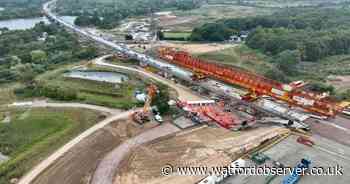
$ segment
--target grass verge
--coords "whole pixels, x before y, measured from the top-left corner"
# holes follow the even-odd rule
[[[229,48],[218,51],[210,52],[198,55],[198,57],[209,61],[218,63],[225,64],[244,69],[255,73],[264,74],[270,69],[274,67],[271,63],[267,62],[269,59],[268,57],[256,51],[251,49],[244,45],[240,45],[238,46]]]
[[[12,178],[19,178],[55,150],[85,130],[93,125],[98,121],[99,117],[98,113],[93,111],[74,109],[64,109],[42,108],[29,110],[19,109],[8,109],[11,115],[11,122],[7,124],[0,124],[0,140],[1,138],[0,148],[1,152],[11,157],[10,160],[0,165],[0,184],[8,184]]]

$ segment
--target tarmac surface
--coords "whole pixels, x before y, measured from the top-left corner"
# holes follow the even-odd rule
[[[316,120],[310,119],[305,122],[309,124],[311,129],[314,134],[319,135],[322,137],[324,137],[334,141],[345,145],[350,146],[350,120],[340,116],[337,116],[336,118],[329,121],[320,120]]]
[[[315,140],[316,146],[310,147],[304,145],[296,142],[297,136],[289,136],[288,138],[276,145],[263,153],[268,156],[273,160],[280,162],[286,166],[294,168],[301,160],[303,158],[311,159],[311,163],[310,167],[321,167],[325,168],[338,166],[342,168],[343,172],[343,176],[322,176],[308,175],[302,176],[298,183],[299,184],[341,184],[350,183],[350,161],[350,147],[345,146],[325,138],[314,136],[312,140]],[[223,181],[223,184],[237,184],[235,183],[246,184],[267,183],[267,176],[231,176]],[[269,183],[271,184],[280,184],[285,176],[278,176]],[[271,165],[271,163],[267,163],[267,165]]]

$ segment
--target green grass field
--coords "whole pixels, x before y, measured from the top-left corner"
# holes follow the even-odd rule
[[[99,117],[98,113],[93,111],[74,109],[67,109],[40,108],[36,109],[7,109],[5,110],[11,114],[11,122],[7,124],[0,123],[0,151],[6,155],[11,156],[10,160],[0,165],[0,184],[7,184],[11,178],[18,178],[21,176],[35,165],[39,163],[39,161],[46,157],[55,150],[83,131],[90,127],[98,121]]]
[[[16,98],[14,94],[13,95],[13,90],[16,86],[16,84],[1,84],[0,87],[0,105],[4,104],[8,104],[15,100]]]
[[[187,40],[188,36],[189,38],[191,34],[191,32],[165,32],[164,34],[164,38],[165,40],[170,39],[182,39]]]
[[[178,22],[164,27],[174,31],[191,31],[195,27],[197,27],[205,23],[212,22],[220,19],[227,18],[233,18],[253,16],[262,15],[273,14],[274,10],[270,8],[255,7],[243,6],[232,4],[205,4],[199,8],[191,10],[183,11],[178,10],[173,12],[178,18]]]
[[[101,82],[79,79],[75,79],[64,77],[63,75],[66,69],[60,69],[39,77],[37,80],[51,86],[58,86],[62,88],[70,89],[78,91],[78,96],[79,102],[92,104],[110,107],[124,109],[129,109],[135,106],[139,105],[134,97],[135,90],[140,89],[140,90],[145,89],[145,83],[136,75],[130,75],[126,73],[123,73],[129,77],[130,79],[121,84],[116,85],[111,83]],[[115,72],[115,70],[91,66],[91,71],[104,71]]]
[[[200,58],[214,62],[231,65],[237,67],[256,73],[263,74],[269,69],[275,67],[270,63],[266,61],[268,61],[268,57],[262,54],[243,45],[242,46],[238,46],[218,51],[210,52],[198,55]]]

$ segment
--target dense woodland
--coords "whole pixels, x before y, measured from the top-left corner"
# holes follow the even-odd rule
[[[16,81],[20,81],[26,83],[30,82],[35,76],[48,70],[53,69],[63,64],[80,61],[82,59],[88,59],[94,57],[97,53],[96,48],[90,46],[84,47],[80,45],[75,37],[56,25],[46,25],[43,23],[39,23],[32,29],[26,30],[10,31],[2,30],[2,34],[0,36],[0,83]],[[47,38],[44,40],[39,38]]]
[[[228,39],[232,34],[239,34],[240,31],[251,31],[247,40],[247,45],[252,48],[260,50],[266,54],[274,56],[286,50],[297,50],[300,54],[300,59],[304,61],[317,61],[328,56],[343,54],[348,54],[350,50],[350,8],[345,7],[343,8],[302,8],[288,9],[274,14],[270,16],[264,16],[221,20],[214,23],[209,23],[193,30],[191,39],[197,41],[223,41]]]
[[[315,81],[325,81],[324,75],[315,73],[313,75],[297,67],[306,62],[321,63],[331,56],[342,56],[350,54],[350,7],[325,8],[315,7],[312,8],[288,8],[270,15],[255,17],[249,17],[219,20],[213,23],[208,23],[193,29],[190,39],[194,41],[226,41],[233,35],[239,35],[243,32],[250,32],[246,41],[246,45],[257,53],[261,52],[266,56],[265,60],[273,64],[274,67],[268,70],[264,75],[269,78],[284,82],[289,82],[296,79],[303,79],[302,76],[308,77],[315,78]],[[333,87],[321,82],[313,82],[311,86],[311,90],[323,92],[323,91],[336,92]],[[340,98],[349,98],[349,91],[337,96]],[[334,71],[326,74],[335,75],[340,74],[347,75],[350,73],[338,72]]]
[[[0,20],[4,20],[18,18],[23,18],[36,17],[41,16],[41,8],[42,4],[47,0],[0,0],[0,7],[4,10],[0,11]]]
[[[201,1],[185,0],[120,0],[104,0],[100,1],[90,0],[62,0],[57,3],[59,3],[57,11],[62,14],[78,16],[75,22],[77,25],[84,26],[97,26],[101,28],[112,28],[116,26],[123,19],[130,16],[146,15],[155,12],[171,8],[172,9],[188,10],[199,7]]]

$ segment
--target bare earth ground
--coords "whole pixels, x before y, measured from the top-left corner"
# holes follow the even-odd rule
[[[170,135],[181,130],[172,124],[168,123],[164,123],[150,130],[145,131],[142,133],[125,141],[106,155],[101,161],[98,166],[95,172],[91,181],[91,184],[113,184],[114,175],[117,171],[118,167],[121,162],[128,154],[131,150],[136,148],[145,143],[151,142],[151,141],[164,136]]]
[[[338,89],[349,89],[350,87],[350,76],[338,76],[335,78],[336,80],[329,81],[327,82],[331,84]]]
[[[169,19],[164,18],[164,19],[161,20],[159,25],[163,27],[171,28],[173,26],[181,26],[183,24],[191,23],[199,21],[199,17],[193,16],[189,16],[185,17],[176,17]],[[192,29],[188,28],[187,28],[189,32]]]
[[[148,123],[142,127],[130,120],[120,120],[112,123],[85,139],[78,145],[74,147],[37,178],[33,183],[38,184],[85,184],[89,183],[91,177],[101,158],[106,154],[125,140],[141,133],[143,131],[154,127],[158,124],[152,123]]]
[[[123,184],[152,183],[156,184],[165,183],[169,184],[192,183],[197,182],[205,176],[161,176],[161,168],[166,165],[170,164],[176,167],[183,166],[226,166],[238,157],[236,154],[241,154],[243,148],[251,149],[256,146],[264,140],[286,132],[286,129],[274,127],[254,129],[250,131],[239,133],[220,128],[206,127],[198,129],[179,133],[172,137],[167,137],[139,147],[132,152],[129,157],[124,159],[116,175],[114,184]]]
[[[162,46],[169,47],[179,48],[180,49],[189,52],[193,54],[198,54],[210,52],[218,51],[233,47],[236,45],[230,44],[218,44],[214,43],[202,44],[186,44],[179,42],[180,43],[172,42],[165,42],[167,43],[162,43]]]

